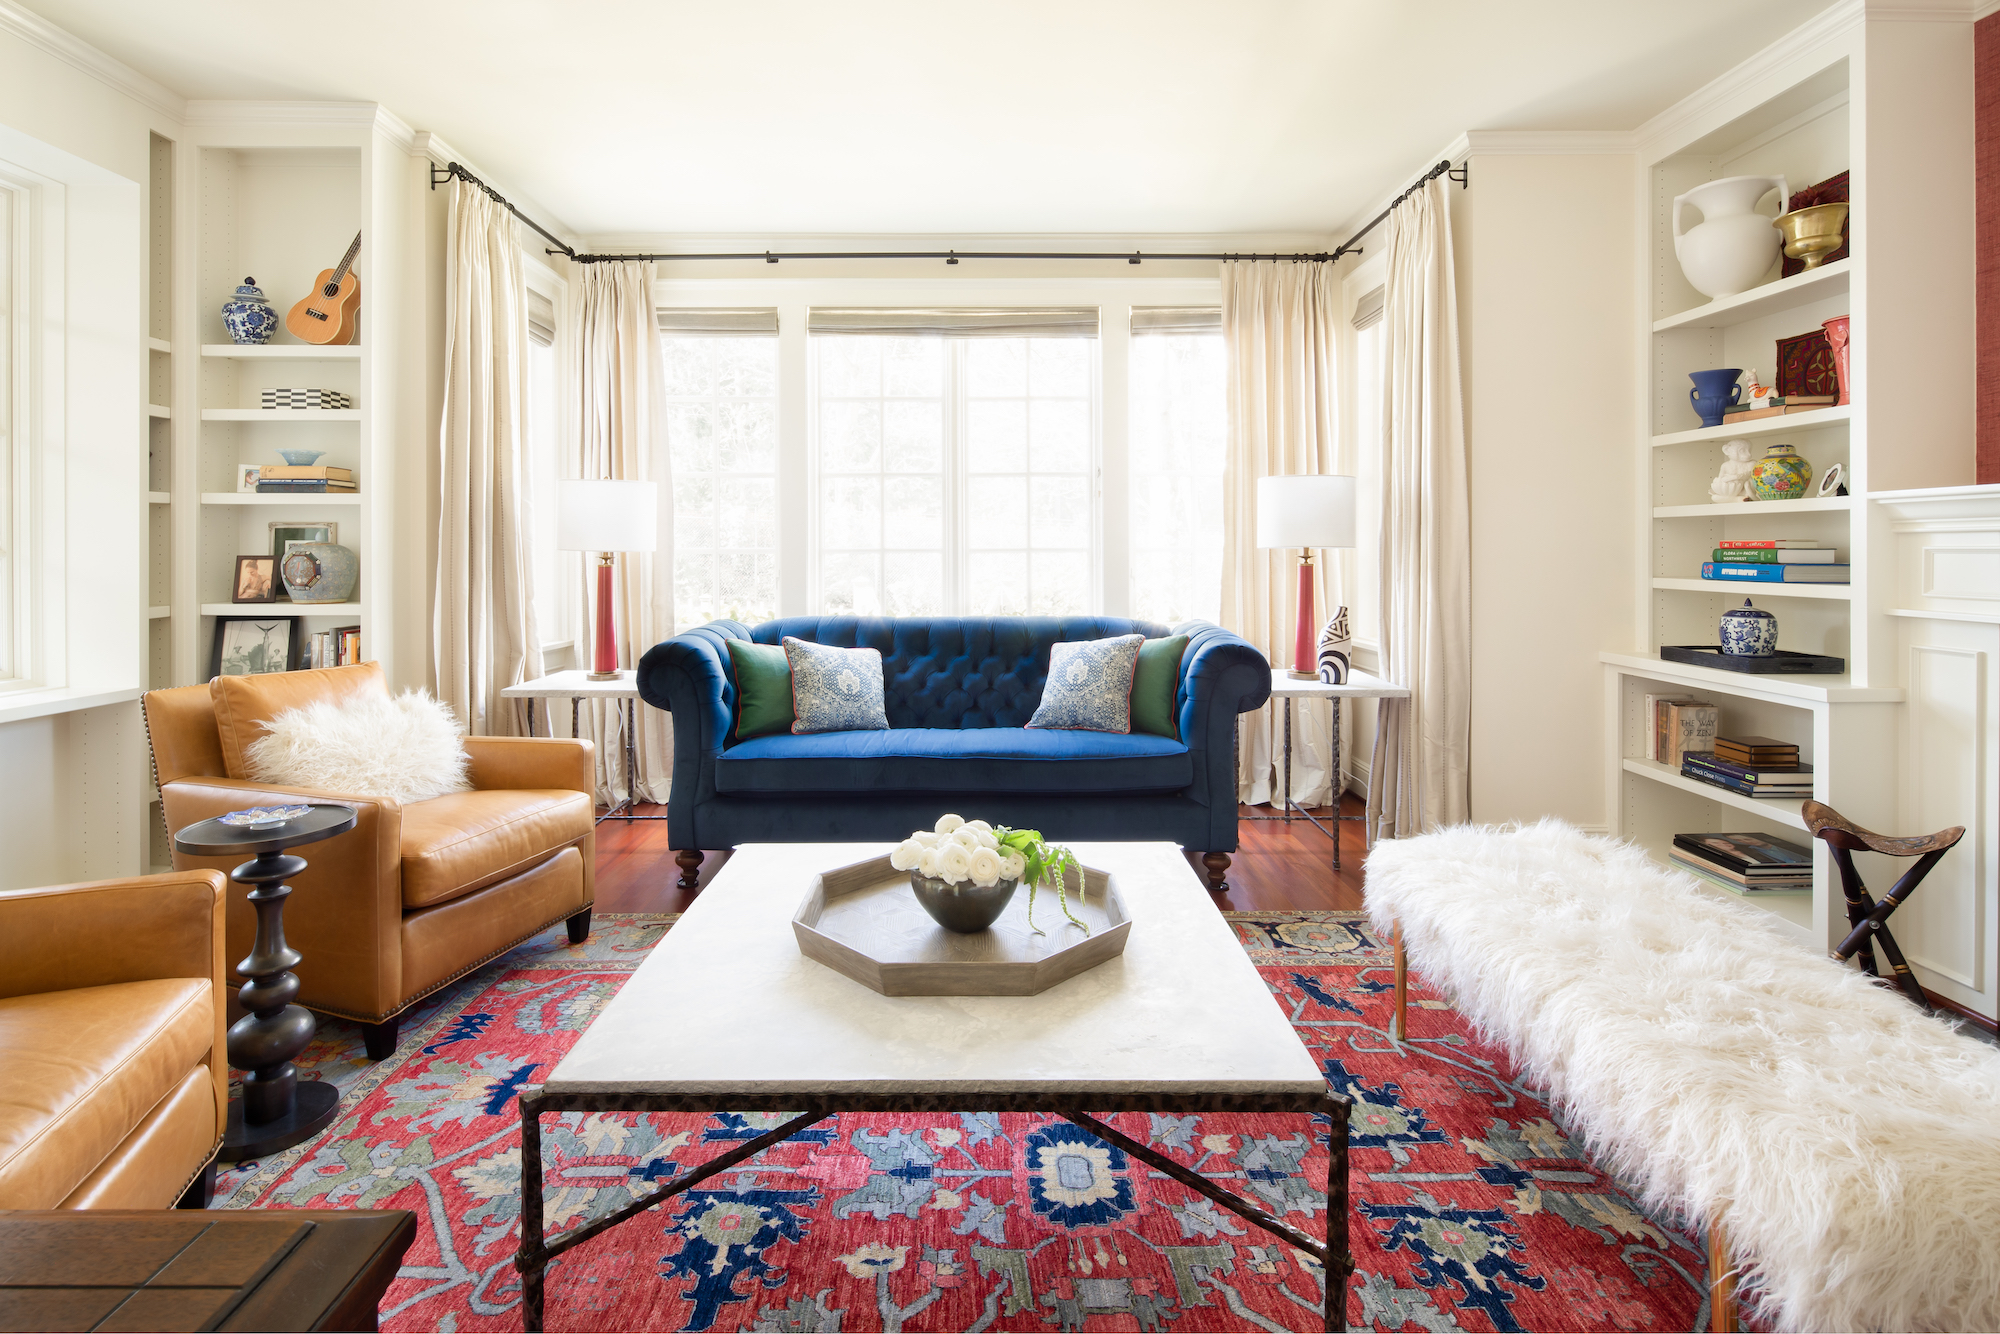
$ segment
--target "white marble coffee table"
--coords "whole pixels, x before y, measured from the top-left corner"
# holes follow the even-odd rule
[[[526,1329],[541,1329],[545,1268],[557,1254],[826,1118],[842,1112],[911,1113],[1002,1111],[1059,1115],[1321,1259],[1327,1275],[1326,1328],[1344,1329],[1346,1283],[1354,1265],[1346,1243],[1348,1102],[1333,1092],[1176,845],[1165,843],[1075,843],[1081,861],[1117,874],[1134,922],[1123,955],[1032,997],[886,997],[800,954],[790,923],[814,873],[887,850],[887,845],[743,845],[537,1090],[523,1092],[522,1276]],[[543,1236],[541,1115],[568,1112],[794,1112],[794,1118],[604,1217],[551,1238]],[[1097,1119],[1094,1113],[1326,1113],[1332,1122],[1326,1238],[1318,1241]]]

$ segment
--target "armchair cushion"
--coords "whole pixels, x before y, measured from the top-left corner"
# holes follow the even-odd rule
[[[378,663],[368,663],[335,668],[215,678],[209,685],[226,777],[253,778],[248,752],[250,745],[265,734],[265,724],[282,712],[322,700],[338,704],[361,698],[389,698],[386,679]]]
[[[214,982],[206,978],[167,978],[16,996],[0,1001],[0,1209],[56,1208],[208,1057],[215,1040]]]
[[[449,794],[402,808],[401,881],[403,906],[410,910],[442,903],[529,869],[561,848],[589,835],[595,825],[592,798],[585,793],[567,789],[503,789]]]

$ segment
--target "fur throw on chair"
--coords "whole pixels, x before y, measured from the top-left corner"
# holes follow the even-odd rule
[[[1457,827],[1375,846],[1367,860],[1365,898],[1373,922],[1403,930],[1411,962],[1473,1025],[1505,1046],[1526,1077],[1549,1089],[1571,1128],[1612,1171],[1643,1183],[1648,1206],[1722,1224],[1733,1255],[1750,1277],[1744,1297],[1782,1330],[2000,1330],[2000,1051],[1921,1013],[1897,993],[1807,947],[1761,910],[1726,900],[1629,845],[1549,820],[1523,828]]]
[[[265,725],[266,733],[245,748],[251,777],[259,782],[336,793],[387,798],[407,805],[449,793],[469,791],[468,759],[460,740],[462,732],[449,706],[420,691],[406,691],[401,696],[336,703],[325,699],[279,713]]]

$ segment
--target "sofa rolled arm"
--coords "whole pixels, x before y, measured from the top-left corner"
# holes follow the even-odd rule
[[[698,849],[694,819],[696,806],[714,796],[714,762],[725,746],[736,702],[736,688],[727,643],[731,639],[750,642],[750,630],[739,622],[724,619],[711,622],[655,645],[643,655],[636,676],[642,701],[672,714],[674,758],[669,803],[669,846],[675,849]]]
[[[485,791],[533,789],[566,790],[595,794],[594,743],[587,739],[469,736],[462,739],[469,760],[468,777],[475,789]]]
[[[1183,737],[1191,738],[1219,721],[1260,708],[1270,697],[1271,683],[1269,659],[1238,635],[1210,622],[1192,621],[1173,626],[1173,633],[1190,635],[1190,644],[1182,659],[1180,691],[1176,698]]]

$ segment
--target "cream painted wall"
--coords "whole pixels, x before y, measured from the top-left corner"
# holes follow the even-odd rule
[[[1632,247],[1635,230],[1632,156],[1616,153],[1481,155],[1475,144],[1470,190],[1452,192],[1462,365],[1470,472],[1473,586],[1472,818],[1484,822],[1559,816],[1588,827],[1604,828],[1599,650],[1625,645],[1632,616],[1631,523],[1633,374],[1628,342],[1636,315]]]

